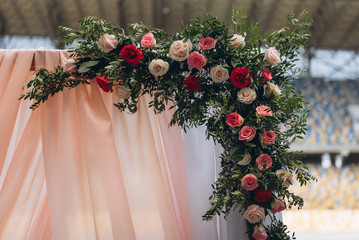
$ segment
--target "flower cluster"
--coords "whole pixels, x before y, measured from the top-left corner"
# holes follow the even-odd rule
[[[251,239],[262,240],[277,234],[271,229],[279,229],[281,237],[286,234],[282,228],[270,228],[262,224],[268,214],[272,215],[289,207],[303,205],[303,199],[287,190],[294,181],[293,173],[296,172],[296,178],[302,185],[313,178],[305,171],[309,169],[301,162],[302,153],[289,151],[291,141],[305,132],[305,120],[308,113],[304,108],[304,99],[292,91],[293,85],[292,77],[287,71],[297,72],[293,61],[307,40],[310,21],[303,19],[304,15],[297,19],[292,15],[288,16],[290,26],[268,35],[258,35],[258,25],[254,23],[245,23],[243,15],[235,8],[233,18],[236,25],[232,27],[209,13],[206,20],[195,19],[180,32],[171,36],[158,29],[150,29],[142,24],[132,24],[128,35],[119,27],[105,21],[87,17],[81,21],[79,32],[65,27],[61,29],[67,33],[63,41],[69,45],[77,41],[76,49],[72,49],[71,59],[65,59],[62,66],[52,73],[45,70],[39,70],[27,86],[32,87],[30,91],[21,97],[37,100],[31,107],[35,108],[49,97],[57,92],[83,84],[97,83],[100,89],[116,95],[116,106],[122,111],[136,112],[139,97],[145,94],[150,94],[153,100],[148,104],[157,112],[165,111],[167,102],[172,101],[177,107],[170,124],[179,124],[185,131],[189,127],[203,125],[207,126],[207,133],[216,143],[221,144],[224,150],[220,157],[222,169],[216,182],[211,200],[212,207],[203,217],[208,221],[217,213],[229,214],[233,208],[238,207],[250,225],[249,234]]]

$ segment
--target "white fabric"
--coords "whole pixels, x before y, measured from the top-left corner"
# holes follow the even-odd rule
[[[211,185],[215,182],[220,169],[220,161],[219,156],[222,150],[222,149],[219,145],[215,145],[212,140],[206,140],[205,127],[191,128],[183,136],[185,154],[186,174],[188,186],[188,193],[192,235],[192,239],[197,240],[247,240],[248,238],[246,233],[247,229],[246,223],[241,214],[237,210],[229,215],[228,219],[224,220],[223,216],[219,217],[215,217],[209,222],[203,221],[201,217],[210,207],[209,198],[213,190]]]

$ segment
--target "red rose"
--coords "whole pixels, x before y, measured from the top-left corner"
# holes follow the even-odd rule
[[[231,127],[237,127],[242,125],[244,121],[243,117],[240,115],[234,112],[235,113],[230,113],[227,117],[226,121],[227,125],[229,125]]]
[[[263,188],[257,188],[254,193],[254,201],[255,201],[259,203],[264,203],[268,201],[272,198],[272,194],[270,190],[267,191]]]
[[[263,77],[262,81],[264,82],[268,80],[271,80],[272,79],[272,75],[270,71],[267,67],[263,67],[258,73],[258,76]]]
[[[250,84],[251,83],[251,79],[253,76],[249,71],[247,68],[242,68],[236,67],[231,73],[230,80],[234,87],[238,88],[242,88]]]
[[[141,59],[143,59],[143,55],[142,51],[138,49],[133,45],[126,45],[128,46],[123,47],[121,51],[120,52],[121,58],[123,59],[129,64],[134,66],[138,64]]]
[[[184,88],[189,91],[198,91],[200,89],[199,78],[191,75],[190,76],[186,78],[183,82],[184,85],[186,85]]]
[[[103,91],[108,92],[113,92],[112,88],[111,90],[109,89],[111,85],[111,84],[108,83],[109,79],[110,80],[109,78],[105,78],[105,75],[104,75],[100,77],[98,77],[97,76],[96,81],[99,86]]]

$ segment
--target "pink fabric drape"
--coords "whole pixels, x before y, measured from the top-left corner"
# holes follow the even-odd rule
[[[36,70],[42,67],[52,70],[68,53],[64,51],[40,51],[2,50],[0,54],[0,185],[0,239],[87,239],[190,239],[191,235],[186,185],[186,181],[181,130],[177,127],[167,128],[172,112],[156,115],[147,106],[147,97],[141,99],[138,113],[133,115],[120,112],[112,106],[112,94],[103,93],[96,84],[82,86],[57,94],[35,111],[29,109],[30,102],[17,100],[22,92],[22,85],[32,77],[31,66],[34,62]]]

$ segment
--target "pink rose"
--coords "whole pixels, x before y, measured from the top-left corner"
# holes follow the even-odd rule
[[[156,39],[155,39],[153,34],[152,33],[149,33],[145,34],[142,38],[141,43],[141,47],[144,48],[150,48],[155,47],[156,43]]]
[[[265,58],[268,64],[275,66],[279,64],[281,61],[279,52],[273,47],[272,47],[268,49],[267,50],[265,54]]]
[[[76,61],[73,59],[72,58],[68,59],[64,58],[62,62],[62,66],[64,71],[67,72],[74,72],[76,69],[76,64],[75,66]]]
[[[264,209],[259,206],[255,204],[253,204],[249,206],[244,213],[243,216],[248,222],[253,224],[258,222],[264,219],[265,217]]]
[[[266,131],[262,134],[264,135],[262,137],[261,135],[260,142],[263,148],[267,148],[267,144],[268,145],[274,144],[275,138],[275,134],[271,129],[270,131]]]
[[[201,39],[199,43],[200,48],[203,50],[209,50],[215,47],[216,43],[216,40],[210,37],[206,37],[206,38]]]
[[[236,34],[235,33],[231,39],[233,48],[234,47],[238,47],[241,46],[243,48],[245,45],[245,39],[242,35]]]
[[[107,53],[116,48],[118,44],[118,40],[115,35],[110,34],[112,35],[105,33],[107,34],[102,35],[99,40],[98,43],[98,48],[102,51],[106,53]]]
[[[192,68],[198,68],[196,69],[200,70],[206,65],[206,61],[205,57],[201,54],[197,52],[194,52],[190,54],[187,60],[187,64],[188,64],[190,70],[194,69]]]
[[[285,206],[283,202],[281,200],[275,199],[271,202],[271,209],[273,210],[271,210],[273,214],[280,212],[284,210],[285,210]]]
[[[241,160],[236,164],[240,165],[244,166],[242,165],[247,165],[251,162],[252,158],[250,154],[248,153],[246,153],[242,159],[243,160]]]
[[[240,140],[251,141],[254,137],[256,133],[256,131],[253,127],[245,126],[240,130],[238,139]]]
[[[293,174],[287,170],[281,169],[276,171],[276,175],[282,179],[283,181],[283,186],[285,187],[289,187],[293,182]]]
[[[256,108],[257,116],[259,115],[268,116],[273,116],[273,113],[268,106],[262,105],[261,105]]]
[[[254,189],[258,187],[257,177],[253,174],[246,174],[243,178],[241,182],[241,185],[248,191],[254,190]]]
[[[264,165],[267,167],[264,169],[267,169],[271,167],[273,163],[273,162],[271,158],[268,154],[261,154],[258,158],[257,156],[256,162],[258,165],[258,169],[262,170]]]
[[[253,231],[252,237],[256,240],[266,240],[268,236],[267,236],[265,227],[261,224],[260,225],[256,225],[254,228],[254,233]]]
[[[267,67],[263,67],[260,71],[259,70],[257,75],[261,77],[263,77],[262,80],[262,82],[264,82],[268,80],[271,80],[272,79],[272,75],[270,71]]]
[[[243,117],[240,115],[234,112],[232,113],[231,113],[227,116],[226,123],[231,127],[238,127],[242,125],[244,121]]]

